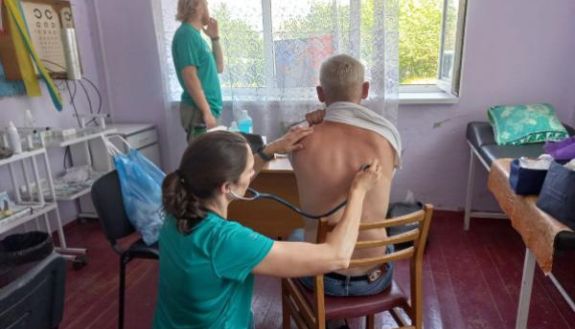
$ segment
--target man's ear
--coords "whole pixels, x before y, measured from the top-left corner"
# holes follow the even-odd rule
[[[370,85],[369,82],[365,81],[367,82],[363,82],[362,87],[362,99],[367,99],[369,93],[369,89]]]
[[[316,86],[316,91],[318,98],[319,101],[323,103],[325,103],[326,100],[325,93],[322,87],[320,86]]]

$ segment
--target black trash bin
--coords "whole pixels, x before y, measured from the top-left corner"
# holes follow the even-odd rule
[[[423,204],[419,202],[397,202],[390,204],[388,211],[387,218],[392,218],[401,216],[409,214],[423,209]],[[416,222],[399,226],[390,227],[387,232],[389,236],[397,235],[411,230],[418,227],[420,223]],[[394,245],[396,251],[399,250],[405,249],[413,245],[412,240],[407,242],[399,243]],[[429,244],[429,237],[428,242]]]
[[[54,248],[51,236],[47,232],[34,231],[25,233],[9,235],[0,241],[0,265],[7,267],[14,266],[34,261],[39,261],[51,254]]]

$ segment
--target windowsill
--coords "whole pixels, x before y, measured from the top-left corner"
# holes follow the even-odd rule
[[[434,91],[430,92],[399,92],[399,105],[425,105],[448,104],[454,104],[458,103],[459,99],[458,97],[443,91]],[[295,99],[291,101],[302,102],[317,102],[317,100],[304,100],[300,99],[296,100]],[[233,102],[230,100],[224,100],[224,104],[229,104]],[[172,101],[172,105],[176,105],[179,104],[179,101]],[[240,102],[248,100],[235,100]],[[290,100],[284,99],[281,101],[288,101]],[[250,100],[248,102],[252,102],[255,100]]]
[[[443,91],[436,91],[432,92],[400,92],[399,97],[399,105],[423,105],[446,104],[454,104],[458,103],[459,99],[458,97]]]

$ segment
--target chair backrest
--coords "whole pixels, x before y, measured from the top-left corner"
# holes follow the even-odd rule
[[[373,266],[393,261],[408,259],[410,260],[410,274],[411,310],[410,315],[415,323],[421,323],[423,319],[423,299],[422,282],[423,258],[431,221],[433,210],[433,206],[429,204],[425,204],[422,210],[401,216],[387,219],[383,219],[360,224],[360,232],[369,230],[389,228],[412,224],[417,222],[420,225],[413,225],[413,228],[396,235],[376,240],[371,240],[357,241],[355,249],[362,249],[379,248],[400,243],[413,242],[413,245],[407,248],[396,251],[376,257],[351,259],[350,268],[359,267]],[[316,313],[318,316],[318,320],[323,321],[321,311],[324,307],[323,274],[315,277],[315,288]],[[329,224],[327,220],[321,219],[319,222],[317,234],[317,242],[321,243],[325,241],[328,232],[332,230],[335,225]]]
[[[115,170],[101,177],[93,184],[91,192],[92,200],[101,224],[107,239],[111,242],[113,246],[116,246],[116,240],[123,238],[135,232],[135,229],[130,222],[125,211],[122,196],[119,178]]]
[[[0,328],[24,329],[24,328],[47,329],[57,328],[63,317],[65,294],[66,260],[61,256],[54,253],[35,264],[26,264],[12,269],[19,274],[18,278],[0,289]],[[23,273],[18,272],[21,266]]]
[[[350,268],[358,267],[373,266],[396,260],[409,259],[415,260],[419,258],[423,259],[423,252],[427,239],[433,206],[426,204],[423,209],[415,212],[398,217],[373,221],[366,223],[361,223],[359,228],[360,232],[377,229],[387,229],[412,224],[417,222],[419,225],[413,227],[412,229],[396,235],[376,240],[362,241],[358,241],[355,246],[355,250],[362,249],[366,249],[379,248],[400,243],[413,242],[413,246],[402,250],[376,257],[367,258],[353,259],[350,264]],[[327,220],[322,219],[319,222],[317,233],[317,242],[321,243],[325,242],[328,232],[334,228],[334,224],[329,224]]]

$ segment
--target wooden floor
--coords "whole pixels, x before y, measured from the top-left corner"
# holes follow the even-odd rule
[[[514,328],[524,254],[524,245],[507,220],[473,219],[470,232],[463,232],[462,213],[436,212],[432,224],[428,249],[425,258],[425,329],[453,328],[458,329]],[[67,279],[65,313],[61,329],[107,329],[116,328],[117,314],[117,285],[118,259],[103,236],[96,221],[69,226],[68,240],[71,246],[84,246],[89,248],[89,265],[78,271],[69,268]],[[135,260],[128,265],[127,280],[126,328],[150,328],[154,308],[158,267],[156,262]],[[528,328],[551,329],[575,328],[575,315],[561,297],[550,281],[537,268],[535,278]],[[257,277],[253,304],[257,329],[280,328],[281,320],[281,308],[279,279],[267,277]],[[571,295],[575,297],[574,254],[564,254],[559,256],[554,272]],[[407,269],[405,264],[398,264],[394,277],[402,286],[407,284]],[[390,328],[388,316],[379,316],[379,328]],[[352,328],[362,328],[360,320],[351,320]]]

